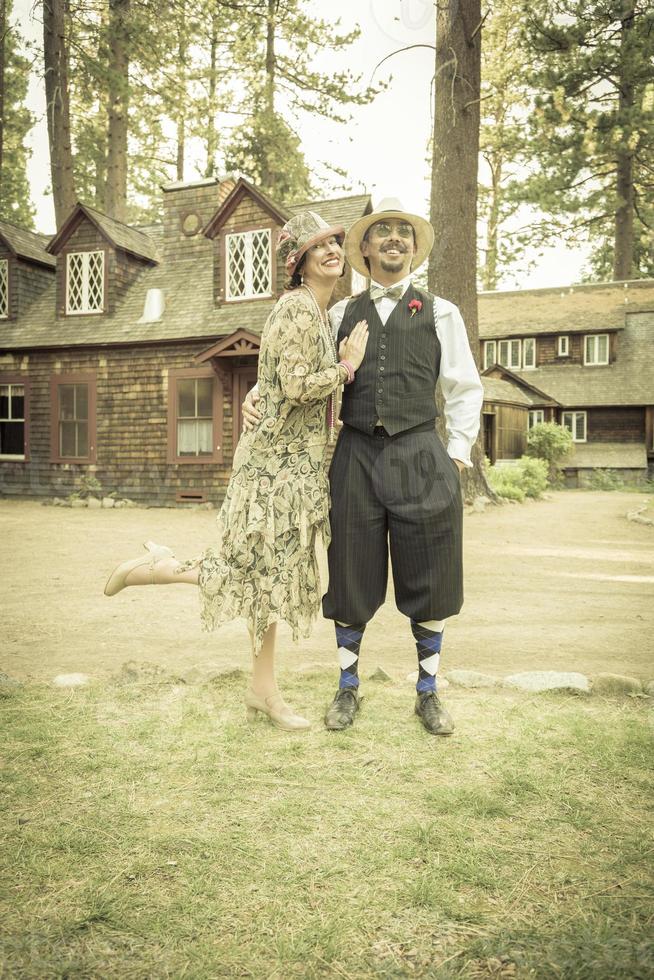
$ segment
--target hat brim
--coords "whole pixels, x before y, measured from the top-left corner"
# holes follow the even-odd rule
[[[430,223],[420,216],[402,211],[389,210],[375,212],[358,219],[349,230],[345,238],[344,249],[347,260],[352,268],[366,278],[370,278],[370,272],[361,253],[360,246],[367,231],[375,224],[386,219],[397,219],[409,222],[414,229],[416,241],[416,251],[412,261],[411,269],[415,270],[422,264],[431,252],[434,242],[434,231]]]
[[[324,240],[333,236],[339,238],[339,244],[343,245],[345,234],[345,230],[344,226],[340,225],[324,229],[304,243],[302,247],[295,252],[291,252],[287,258],[285,263],[287,272],[291,274],[296,270],[301,259],[310,248]]]

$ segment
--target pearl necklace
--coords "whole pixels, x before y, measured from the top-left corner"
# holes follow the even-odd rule
[[[335,366],[338,362],[336,343],[330,327],[327,312],[323,313],[320,308],[316,297],[312,289],[305,283],[301,283],[311,298],[316,313],[320,322],[323,338],[326,342],[327,348],[332,357]],[[335,395],[333,391],[328,397],[327,402],[327,421],[329,440],[330,444],[334,441],[335,423]]]

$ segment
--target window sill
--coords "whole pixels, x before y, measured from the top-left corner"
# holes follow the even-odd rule
[[[101,315],[105,313],[104,309],[99,310],[77,311],[65,310],[65,316],[88,316]]]
[[[0,462],[5,462],[26,461],[26,456],[24,455],[0,454]]]
[[[171,460],[169,460],[168,465],[197,465],[201,466],[212,465],[219,465],[223,463],[222,456],[220,458],[214,457],[195,457],[191,458],[187,457],[176,457]]]
[[[268,300],[273,299],[273,293],[268,293],[266,294],[259,294],[250,296],[236,297],[226,297],[224,301],[226,303],[236,303],[252,301]]]

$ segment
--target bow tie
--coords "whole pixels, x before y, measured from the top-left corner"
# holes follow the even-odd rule
[[[384,287],[373,285],[370,288],[370,295],[372,302],[383,297],[387,297],[393,300],[399,300],[402,296],[405,290],[401,284],[388,287]]]

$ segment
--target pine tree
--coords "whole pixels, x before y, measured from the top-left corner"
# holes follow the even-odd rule
[[[539,171],[528,179],[523,190],[526,197],[548,215],[549,223],[543,237],[554,236],[570,243],[588,240],[595,246],[594,270],[620,280],[653,273],[652,247],[654,243],[651,202],[654,167],[653,60],[654,12],[645,0],[550,0],[544,13],[532,5],[525,9],[526,30],[535,57],[530,82],[539,90],[531,120],[529,150],[538,162]]]
[[[45,84],[52,187],[57,229],[61,226],[73,209],[76,199],[71,138],[69,84],[69,36],[68,23],[69,17],[66,7],[66,0],[43,0],[44,60]]]
[[[241,54],[244,61],[247,92],[243,107],[246,114],[243,126],[236,129],[226,151],[227,168],[246,173],[276,200],[304,199],[312,190],[308,166],[301,149],[300,142],[289,121],[303,112],[346,123],[348,106],[369,102],[380,89],[360,88],[360,78],[347,71],[320,73],[311,64],[316,52],[325,48],[337,53],[350,44],[360,35],[358,29],[345,34],[338,34],[338,23],[333,27],[323,20],[312,21],[307,15],[304,0],[254,0],[247,13],[249,27]]]
[[[482,288],[488,290],[496,289],[501,276],[524,257],[525,242],[515,222],[520,206],[521,172],[525,164],[523,153],[523,131],[530,101],[530,91],[525,80],[529,54],[525,44],[521,21],[521,0],[494,0],[484,24],[482,41],[480,153],[485,166],[479,180],[479,216],[484,226],[484,237],[479,248],[484,257],[480,270]]]
[[[35,211],[31,201],[26,167],[30,152],[25,146],[25,139],[35,120],[33,115],[25,106],[30,62],[21,51],[25,50],[24,41],[11,21],[12,7],[11,0],[0,0],[0,217],[22,227],[33,228]]]

